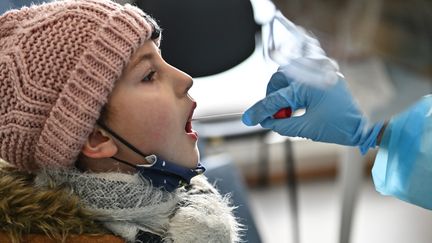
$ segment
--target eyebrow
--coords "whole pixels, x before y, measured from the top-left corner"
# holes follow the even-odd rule
[[[131,70],[134,70],[138,64],[142,62],[153,58],[154,54],[151,52],[147,52],[145,53],[144,53],[140,55],[136,58],[136,60],[132,65]],[[162,49],[158,48],[158,52],[161,56],[161,50]]]

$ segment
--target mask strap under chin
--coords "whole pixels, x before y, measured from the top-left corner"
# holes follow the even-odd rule
[[[136,165],[133,164],[121,159],[117,158],[113,156],[111,158],[119,162],[127,165],[136,169]]]
[[[146,155],[142,152],[138,150],[138,149],[123,138],[112,130],[102,121],[98,121],[97,124],[112,135],[114,137],[125,145],[133,151],[138,154],[145,158],[149,155]],[[121,162],[125,162],[126,161],[122,161],[118,160]]]
[[[149,157],[143,153],[134,146],[128,142],[126,140],[116,133],[111,129],[102,121],[98,121],[97,123],[98,125],[109,133],[118,140],[129,148],[136,153],[146,159],[147,163],[148,162],[146,158]],[[113,156],[112,158],[119,162],[126,164],[135,168],[136,168],[136,166],[128,162],[121,159],[117,158]]]

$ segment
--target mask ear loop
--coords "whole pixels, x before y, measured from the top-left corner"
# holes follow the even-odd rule
[[[102,121],[98,121],[97,123],[98,125],[109,133],[118,140],[129,148],[136,153],[141,156],[148,162],[150,162],[150,161],[146,158],[150,156],[146,155],[139,150],[134,146],[128,142],[126,140],[116,133],[111,129],[103,122]],[[136,165],[133,164],[124,160],[112,156],[111,158],[112,158],[117,161],[123,163],[132,167],[136,169]],[[154,162],[155,161],[151,161],[152,165]]]
[[[113,156],[114,157],[110,157],[113,159],[119,162],[127,165],[134,168],[135,169],[136,169],[136,165],[133,164],[121,159],[117,158]]]

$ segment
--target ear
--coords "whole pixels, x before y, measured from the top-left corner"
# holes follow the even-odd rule
[[[98,159],[103,158],[108,158],[113,156],[118,152],[118,148],[113,139],[109,136],[102,130],[96,127],[93,132],[89,136],[87,140],[82,149],[82,153],[86,156],[90,158]]]

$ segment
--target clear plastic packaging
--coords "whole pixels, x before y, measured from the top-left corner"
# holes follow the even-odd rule
[[[290,78],[296,79],[295,81],[307,83],[319,87],[324,87],[335,84],[341,74],[339,72],[339,68],[336,62],[326,56],[317,39],[300,27],[290,21],[278,10],[277,10],[272,2],[268,0],[251,0],[255,10],[260,10],[255,12],[255,18],[256,22],[262,25],[262,42],[265,57],[270,59],[278,64]]]

